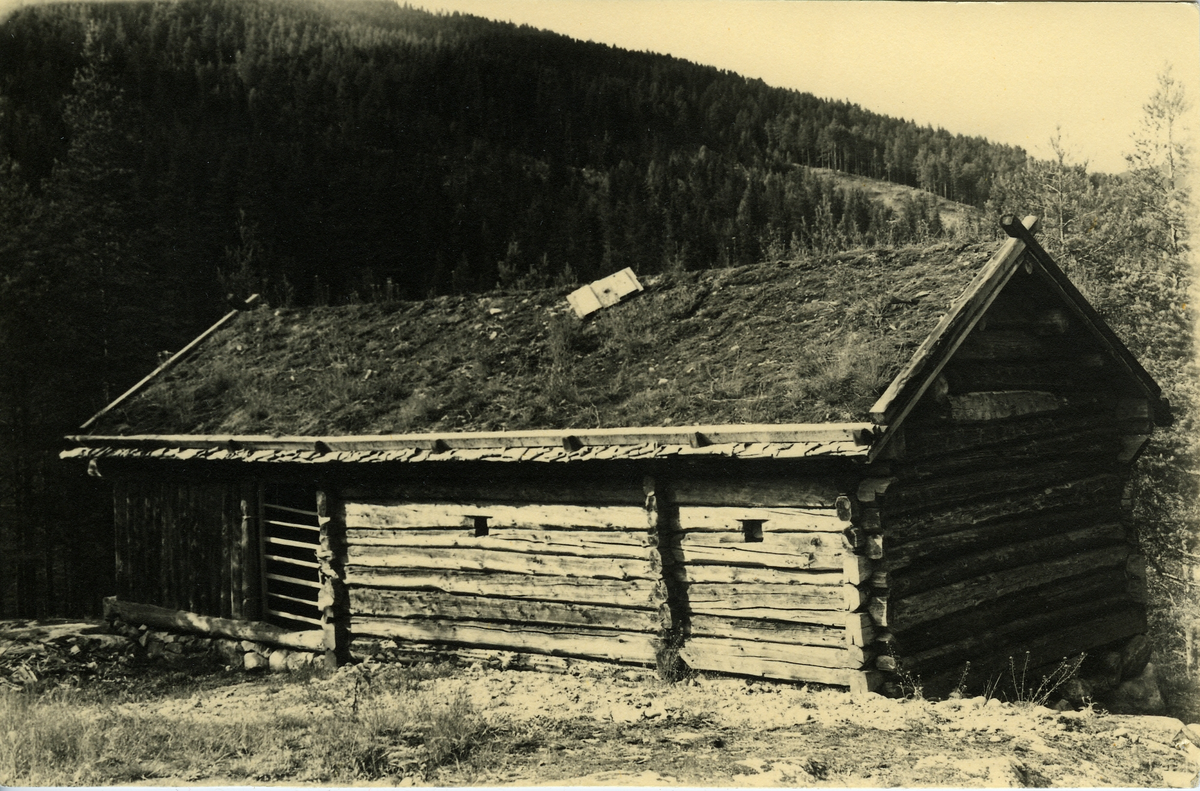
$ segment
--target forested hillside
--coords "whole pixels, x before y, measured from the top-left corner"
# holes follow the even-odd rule
[[[177,2],[58,4],[22,8],[0,24],[0,522],[0,615],[88,611],[109,588],[110,529],[105,486],[78,477],[55,459],[59,439],[152,368],[160,351],[179,348],[225,311],[224,296],[263,292],[274,306],[369,301],[585,282],[629,265],[642,274],[804,257],[815,252],[920,241],[948,234],[932,196],[967,204],[952,233],[964,239],[993,235],[1000,211],[1043,215],[1043,241],[1167,390],[1180,416],[1176,427],[1144,454],[1137,503],[1159,582],[1161,597],[1195,597],[1186,563],[1200,552],[1186,522],[1195,515],[1195,373],[1192,358],[1186,151],[1177,132],[1187,104],[1168,75],[1147,107],[1147,126],[1135,136],[1126,175],[1091,175],[1060,149],[1052,162],[1033,161],[1021,150],[910,123],[662,55],[630,52],[467,16],[438,16],[380,0],[181,0]],[[864,176],[926,190],[886,199],[857,185]]]
[[[153,256],[168,246],[179,265],[208,275],[249,258],[251,275],[267,277],[280,294],[304,301],[364,297],[390,279],[407,298],[485,288],[521,280],[592,279],[629,264],[642,271],[745,263],[792,249],[819,249],[859,242],[901,242],[939,229],[927,203],[893,211],[813,177],[800,165],[823,166],[923,188],[953,200],[982,207],[996,175],[1022,166],[1024,152],[908,123],[660,55],[626,52],[545,32],[463,16],[440,17],[386,2],[197,1],[28,8],[7,21],[0,49],[1,149],[33,191],[41,191],[90,135],[98,162],[129,193],[118,229]]]

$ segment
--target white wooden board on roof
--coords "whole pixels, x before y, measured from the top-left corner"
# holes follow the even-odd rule
[[[631,268],[626,268],[613,274],[584,286],[569,294],[567,299],[579,318],[584,318],[601,309],[617,304],[630,295],[644,290]]]

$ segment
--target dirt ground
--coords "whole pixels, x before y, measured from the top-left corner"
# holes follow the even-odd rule
[[[563,674],[485,669],[477,665],[420,684],[440,698],[466,697],[484,717],[558,735],[522,753],[512,754],[497,771],[462,779],[451,769],[438,781],[450,785],[613,785],[910,787],[915,786],[1020,787],[1164,787],[1164,772],[1190,772],[1196,768],[1180,745],[1180,722],[1167,718],[1109,716],[1091,711],[1065,712],[974,698],[942,701],[892,700],[871,694],[853,698],[845,692],[728,678],[697,678],[669,686],[647,671],[590,667]],[[212,717],[237,716],[240,710],[268,708],[302,715],[310,696],[302,686],[262,680],[158,704],[159,712],[171,716]],[[326,693],[347,692],[363,671],[350,669],[330,677],[306,681]]]
[[[849,694],[836,689],[780,684],[730,677],[695,677],[675,683],[662,682],[653,671],[578,662],[560,673],[497,669],[477,662],[456,667],[430,664],[418,669],[378,663],[351,665],[330,673],[251,674],[218,666],[187,676],[168,663],[126,664],[124,674],[106,671],[115,653],[136,659],[136,650],[123,650],[110,636],[74,635],[65,630],[37,640],[41,654],[15,638],[0,643],[0,669],[11,689],[41,668],[43,684],[52,672],[71,683],[139,686],[139,695],[114,696],[122,713],[175,723],[303,721],[329,709],[354,710],[367,693],[401,704],[406,697],[459,702],[502,737],[486,761],[447,762],[431,773],[392,776],[383,785],[498,786],[618,786],[1051,787],[1194,787],[1200,751],[1187,740],[1200,732],[1172,718],[1117,716],[1091,710],[1059,712],[1045,707],[978,698],[935,701]],[[246,778],[226,776],[218,767],[177,777],[166,768],[143,781],[147,785],[247,785]],[[267,773],[249,780],[262,785],[316,785],[299,770],[282,776]],[[162,680],[171,674],[188,679],[176,688]],[[80,678],[79,667],[93,675]]]

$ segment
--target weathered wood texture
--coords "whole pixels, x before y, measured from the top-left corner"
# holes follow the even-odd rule
[[[191,633],[212,637],[261,642],[285,648],[315,651],[324,648],[324,633],[319,629],[303,631],[288,631],[272,624],[207,616],[191,612],[121,600],[117,597],[108,597],[103,600],[105,617],[111,619],[119,618],[129,623],[173,631]]]
[[[653,499],[644,493],[642,505],[611,505],[546,504],[343,501],[337,510],[346,527],[345,574],[353,634],[531,652],[640,663],[654,662],[656,641],[671,619],[663,583]]]
[[[1028,650],[1047,661],[1108,642],[1144,629],[1144,613],[1128,593],[1123,564],[1131,551],[1119,508],[1129,444],[1124,434],[1149,419],[1148,408],[1113,373],[1109,357],[1071,314],[1063,314],[1035,285],[1036,275],[1019,272],[944,369],[944,391],[930,393],[905,426],[904,455],[892,463],[892,480],[869,487],[861,528],[880,537],[872,600],[867,607],[879,629],[887,630],[891,650],[881,667],[896,661],[912,672],[935,672],[969,660],[976,666]]]
[[[681,650],[679,655],[693,668],[738,675],[796,681],[803,681],[845,686],[856,692],[872,690],[878,686],[880,678],[874,672],[842,667],[807,664],[802,660],[811,658],[816,650],[802,651],[786,645],[692,637]]]
[[[257,618],[260,592],[256,549],[258,544],[256,519],[244,520],[241,507],[244,500],[258,505],[258,484],[253,482],[227,482],[205,483],[183,480],[156,480],[125,478],[114,483],[114,523],[117,560],[117,597],[123,601],[132,601],[210,616],[229,618]]]
[[[677,541],[668,554],[675,564],[672,579],[684,591],[686,637],[680,655],[692,669],[861,686],[864,678],[845,674],[843,670],[859,671],[868,660],[865,647],[875,636],[854,611],[867,604],[867,595],[857,586],[869,573],[869,564],[855,553],[848,520],[855,512],[850,500],[833,482],[798,479],[789,486],[779,482],[764,484],[701,482],[675,482],[672,489],[679,504],[673,515]],[[737,506],[742,497],[752,501]]]

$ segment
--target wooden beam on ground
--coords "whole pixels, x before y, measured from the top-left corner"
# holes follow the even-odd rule
[[[324,631],[320,629],[296,632],[290,632],[270,624],[254,621],[240,621],[201,615],[190,612],[119,600],[115,597],[106,597],[103,601],[105,618],[119,618],[125,622],[168,630],[229,639],[255,641],[290,649],[317,651],[324,649]]]

